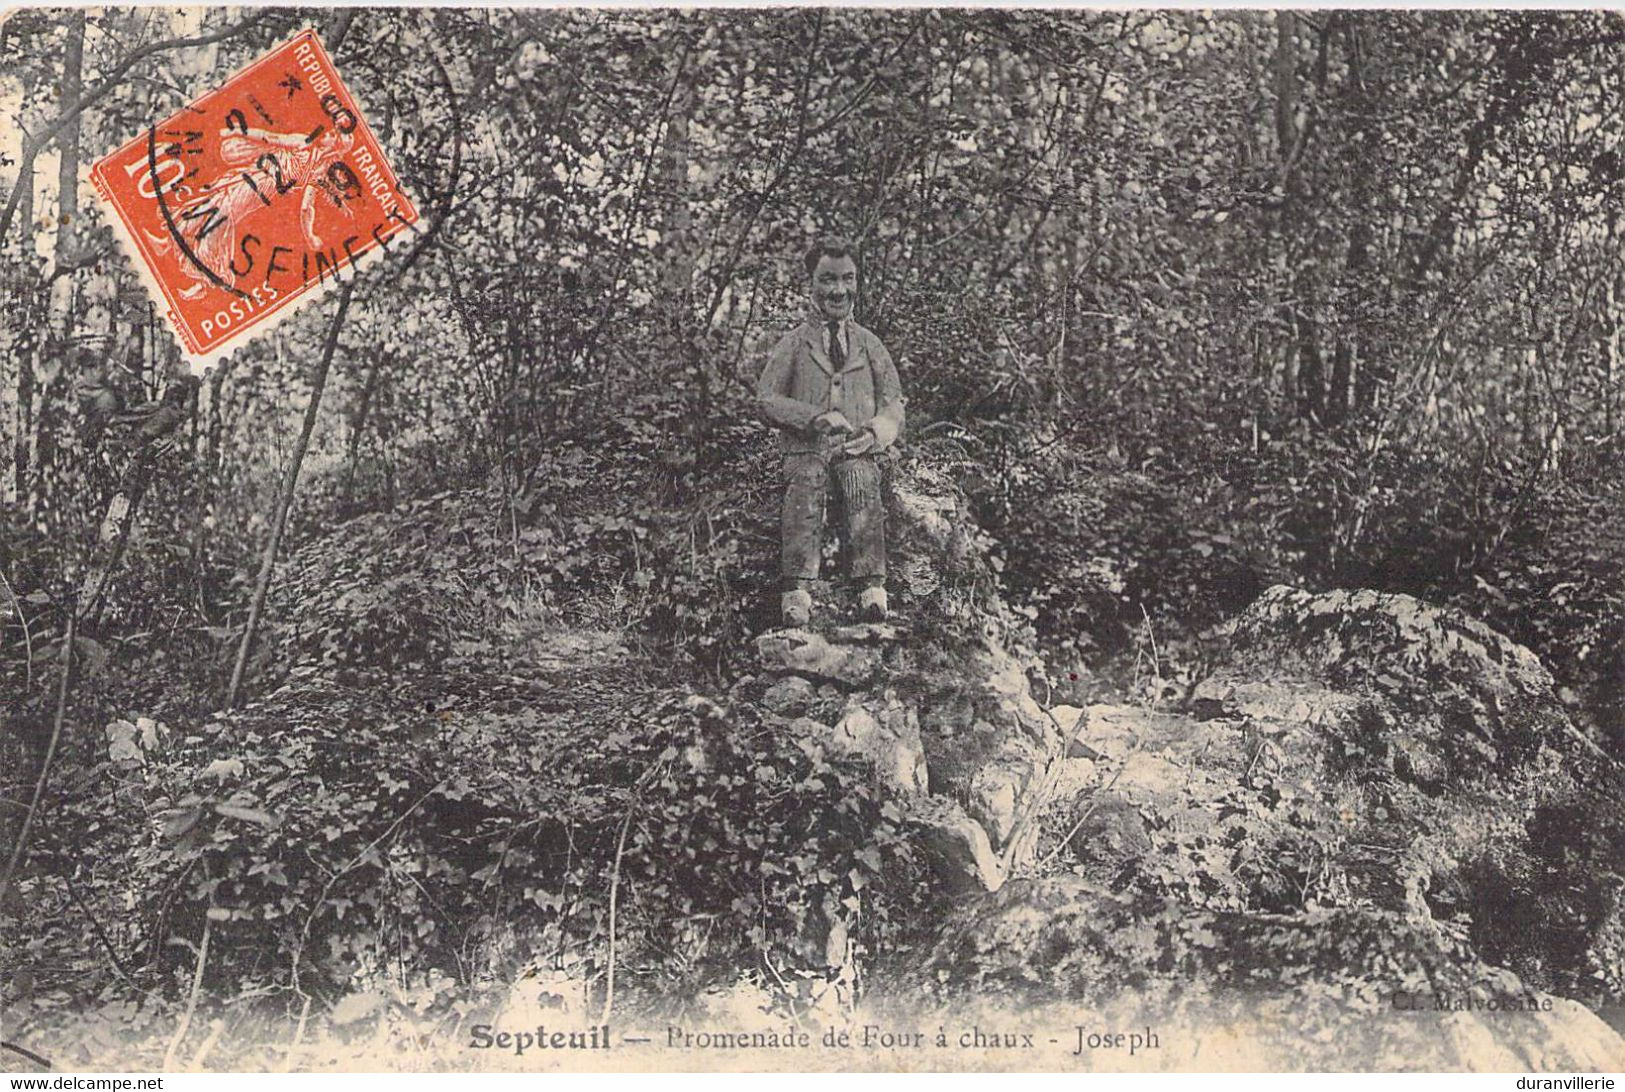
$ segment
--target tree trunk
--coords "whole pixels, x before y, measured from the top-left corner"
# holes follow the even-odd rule
[[[13,469],[12,498],[23,508],[29,508],[34,406],[40,323],[36,322],[18,338],[15,347],[15,357],[17,369],[15,432],[13,436]],[[13,289],[12,300],[24,304],[38,302],[36,313],[42,322],[46,316],[47,308],[43,299],[36,299],[33,269],[20,264],[9,272]],[[32,167],[24,173],[32,189]]]
[[[1277,146],[1280,161],[1285,164],[1290,157],[1296,138],[1296,66],[1297,58],[1295,36],[1296,15],[1289,11],[1275,12],[1276,48],[1274,60],[1274,86],[1276,95],[1274,109]]]
[[[1302,332],[1301,303],[1298,299],[1298,279],[1295,267],[1297,235],[1297,195],[1289,177],[1296,136],[1297,88],[1296,79],[1296,17],[1291,11],[1277,11],[1274,16],[1276,39],[1272,65],[1274,100],[1274,132],[1280,183],[1284,196],[1280,207],[1277,243],[1280,249],[1277,267],[1281,275],[1281,289],[1288,298],[1277,311],[1283,332],[1282,394],[1288,408],[1295,404],[1300,414],[1306,412],[1308,404],[1307,390],[1317,381],[1317,362],[1306,361],[1304,353],[1307,342]]]
[[[354,288],[353,279],[341,287],[337,310],[329,327],[321,356],[313,372],[310,396],[300,433],[282,482],[248,616],[224,702],[226,709],[235,707],[239,698],[248,660],[262,613],[286,525],[288,513],[306,452],[315,426],[333,355]]]
[[[364,385],[351,421],[347,457],[347,466],[340,511],[347,518],[352,515],[353,495],[358,466],[359,446],[367,424],[371,405],[380,377],[385,354],[375,348],[372,353]]]
[[[205,410],[203,386],[194,395],[195,417],[200,418],[198,429],[202,444],[202,457],[196,472],[199,492],[193,527],[192,557],[194,573],[198,581],[199,602],[203,602],[204,575],[210,548],[209,526],[220,484],[220,444],[223,425],[221,406],[224,383],[232,365],[229,360],[217,364],[211,369],[206,386],[207,401]]]
[[[75,258],[79,210],[78,200],[81,116],[76,113],[64,126],[56,138],[59,153],[58,176],[58,217],[55,250],[56,269],[60,270],[70,264]],[[71,14],[65,43],[61,85],[62,102],[76,102],[83,93],[82,68],[86,21],[85,11],[81,10]],[[73,315],[65,315],[64,320],[70,327],[73,322]],[[63,277],[58,279],[67,289],[69,278]]]
[[[688,387],[679,468],[689,465],[710,447],[708,439],[712,382],[704,355],[698,352],[695,341],[693,295],[694,258],[688,177],[691,153],[690,124],[696,101],[694,79],[685,70],[688,52],[686,48],[674,59],[677,66],[660,157],[659,192],[664,208],[661,224],[661,296],[663,303],[661,348],[678,374],[687,380]]]
[[[1608,251],[1613,257],[1615,268],[1604,280],[1604,297],[1602,323],[1604,334],[1603,348],[1605,365],[1604,385],[1602,395],[1604,410],[1604,434],[1610,446],[1614,443],[1616,420],[1616,395],[1621,359],[1621,334],[1620,301],[1625,291],[1625,269],[1618,264],[1618,221],[1617,210],[1610,208],[1608,215]]]
[[[68,341],[78,322],[74,277],[66,275],[54,278],[39,325],[43,331],[55,328],[56,336],[42,346],[41,361],[47,365],[46,380],[37,390],[37,412],[33,415],[32,486],[28,498],[30,511],[56,510],[58,506],[50,503],[53,472],[68,421],[66,406],[69,391],[78,371],[76,356]],[[60,270],[73,263],[78,213],[79,115],[75,114],[58,130],[57,139],[59,154],[56,232],[54,255],[55,270]],[[66,30],[60,89],[63,102],[78,102],[82,96],[82,64],[86,16],[82,10],[72,14]],[[58,316],[59,323],[50,322],[48,315]]]
[[[1327,391],[1325,370],[1321,347],[1320,323],[1317,316],[1318,302],[1313,274],[1299,274],[1298,283],[1302,312],[1297,321],[1297,335],[1299,342],[1299,361],[1298,384],[1300,412],[1313,421],[1323,424],[1326,420]]]
[[[19,204],[19,217],[25,233],[30,237],[37,228],[35,202],[35,178],[34,161],[28,157],[20,166],[19,178],[16,184],[20,191]],[[24,242],[25,248],[30,247],[31,243]]]

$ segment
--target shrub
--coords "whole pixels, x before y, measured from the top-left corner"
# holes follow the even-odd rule
[[[163,942],[212,931],[207,973],[216,986],[328,995],[385,980],[406,984],[436,971],[466,982],[518,973],[514,961],[572,967],[588,979],[605,973],[613,928],[621,981],[697,987],[745,967],[821,967],[823,924],[840,914],[861,946],[879,947],[905,927],[923,888],[895,806],[876,794],[866,770],[811,743],[776,737],[749,712],[671,691],[609,699],[589,691],[559,704],[490,680],[475,704],[453,710],[316,685],[184,733],[147,720],[117,721],[108,728],[108,763],[136,789],[119,795],[114,823],[104,800],[78,799],[62,818],[83,828],[56,841],[117,864],[96,874],[97,897],[135,891],[151,955],[172,965],[177,985],[192,963]]]

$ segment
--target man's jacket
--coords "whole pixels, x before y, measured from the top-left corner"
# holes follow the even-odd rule
[[[896,441],[904,423],[904,404],[896,369],[885,347],[872,332],[848,318],[846,366],[837,374],[827,349],[827,326],[823,321],[810,320],[783,337],[772,350],[757,385],[758,404],[765,418],[780,429],[784,451],[788,454],[828,451],[836,443],[818,438],[811,426],[815,418],[831,410],[839,410],[856,430],[871,429],[876,437],[875,452],[886,450]]]

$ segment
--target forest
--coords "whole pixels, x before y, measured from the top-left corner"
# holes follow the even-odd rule
[[[466,1030],[527,1004],[578,1030],[740,1006],[803,1022],[896,997],[1160,1005],[1171,1019],[1220,1020],[1245,986],[1391,1020],[1394,994],[1484,990],[1560,999],[1574,1069],[1623,1060],[1625,1019],[1625,492],[1625,239],[1625,23],[1608,12],[103,8],[12,10],[0,27],[0,717],[4,1039],[63,1068],[320,1068],[363,1055],[389,1067],[485,1067]],[[402,244],[205,370],[192,367],[87,176],[91,164],[307,28],[315,28],[422,218]],[[807,243],[835,232],[860,250],[857,314],[895,358],[909,417],[887,476],[895,627],[861,636],[826,626],[791,649],[778,626],[780,455],[755,393],[767,352],[808,310]],[[1044,908],[1042,936],[1017,935],[1015,901]],[[918,755],[918,773],[883,772],[898,747]]]

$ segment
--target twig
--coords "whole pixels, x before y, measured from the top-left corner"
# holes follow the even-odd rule
[[[311,995],[305,994],[294,1035],[289,1044],[285,1056],[282,1071],[287,1073],[291,1068],[294,1056],[304,1033],[312,1001]]]
[[[1153,627],[1147,611],[1142,601],[1140,607],[1146,632],[1151,645],[1153,669],[1158,686],[1158,693],[1153,697],[1152,708],[1155,709],[1157,701],[1160,700],[1160,695],[1162,679],[1160,657],[1160,651],[1157,644]]]
[[[605,1001],[600,1023],[609,1024],[613,1009],[615,986],[618,892],[622,859],[631,821],[639,801],[636,796],[626,811],[621,826],[613,868],[609,897],[608,922],[608,963]]]
[[[1043,775],[1039,780],[1026,794],[1021,814],[1012,825],[1010,833],[1000,854],[1001,870],[1007,875],[1015,861],[1016,852],[1023,842],[1028,831],[1049,801],[1060,775],[1065,752],[1064,749],[1046,764]],[[1059,722],[1046,707],[1045,712],[1059,730]]]
[[[32,671],[33,649],[30,629],[21,601],[3,571],[0,571],[0,581],[16,608],[24,636],[26,657],[25,664],[25,693],[32,688]]]
[[[1052,852],[1039,863],[1038,868],[1042,869],[1054,861],[1081,829],[1083,825],[1093,814],[1105,794],[1111,791],[1126,768],[1127,756],[1108,784],[1099,789],[1087,808]]]
[[[63,877],[69,897],[83,914],[106,952],[118,977],[133,989],[143,993],[147,992],[135,984],[124,965],[97,917],[92,913],[79,894],[70,877],[65,872]]]
[[[49,1060],[34,1052],[16,1044],[5,1041],[0,1041],[0,1047],[27,1058],[44,1068],[49,1069],[54,1067]]]
[[[1245,785],[1249,784],[1253,770],[1269,745],[1267,740],[1260,733],[1256,745],[1239,782]]]
[[[1021,843],[1029,827],[1038,817],[1041,810],[1048,804],[1060,775],[1066,751],[1065,747],[1077,736],[1076,724],[1070,733],[1062,726],[1052,710],[1053,688],[1046,674],[1042,678],[1046,688],[1046,698],[1040,707],[1056,729],[1062,740],[1063,748],[1047,765],[1039,784],[1028,792],[1022,814],[1014,824],[1000,856],[1000,865],[1007,875],[1013,864],[1016,850]],[[1063,841],[1063,845],[1077,831],[1075,827]],[[1038,864],[1040,868],[1053,858],[1053,854]]]
[[[312,386],[300,435],[283,477],[276,508],[263,554],[249,613],[223,705],[229,710],[237,704],[248,659],[262,614],[303,461],[316,423],[339,332],[349,308],[355,284],[353,277],[342,286],[337,307],[329,326],[321,357],[312,379]]]
[[[194,1054],[187,1067],[189,1071],[196,1071],[200,1068],[204,1060],[218,1042],[224,1030],[226,1022],[224,1018],[217,1018],[211,1024],[209,1033],[200,1047]]]
[[[767,952],[763,949],[760,953],[764,965],[770,972],[778,983],[785,996],[785,1001],[789,1008],[792,1016],[798,1026],[806,1027],[802,1012],[795,1002],[794,990],[786,981],[780,972],[768,957]]]
[[[649,767],[639,779],[632,800],[629,804],[621,826],[613,867],[609,897],[608,922],[608,960],[605,1003],[599,1022],[606,1025],[610,1022],[614,1004],[617,945],[617,927],[618,893],[623,855],[630,824],[640,805],[643,791],[656,772],[664,767],[664,763],[658,762]]]
[[[195,1013],[208,954],[212,930],[213,918],[206,915],[205,922],[198,950],[193,978],[186,1009],[180,1024],[166,1051],[163,1068],[165,1072],[173,1072],[173,1058],[188,1032]]]
[[[9,892],[22,859],[31,828],[38,811],[50,768],[60,741],[73,670],[78,611],[70,595],[66,630],[61,655],[61,674],[51,736],[46,753],[36,780],[31,798],[3,877],[0,881],[0,897]]]

